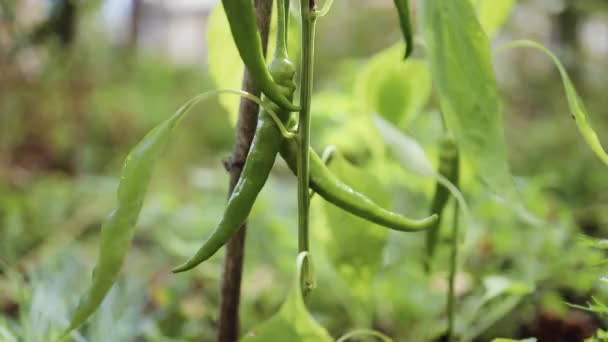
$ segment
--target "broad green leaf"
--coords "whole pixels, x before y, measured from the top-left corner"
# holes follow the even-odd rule
[[[301,280],[303,264],[308,255],[305,251],[298,255],[297,262],[297,268],[290,292],[287,298],[281,306],[277,314],[244,336],[241,341],[248,342],[287,341],[316,342],[334,341],[328,332],[314,320],[308,311],[303,300],[301,284]]]
[[[428,100],[431,92],[431,78],[428,66],[424,61],[417,59],[409,59],[404,62],[401,58],[403,53],[404,43],[399,43],[373,56],[358,75],[356,81],[355,98],[359,100],[365,114],[379,114],[392,123],[399,126],[405,124],[418,114]]]
[[[381,267],[384,249],[388,236],[388,230],[353,215],[327,202],[322,202],[327,224],[328,237],[324,244],[325,252],[333,267],[338,273],[349,285],[354,295],[366,303],[370,298],[370,287],[376,274]],[[392,204],[390,195],[383,187],[381,182],[372,174],[352,165],[336,152],[329,165],[330,170],[345,183],[357,191],[365,194],[376,203],[385,208],[390,208]]]
[[[431,71],[439,96],[442,110],[447,126],[457,139],[464,157],[471,161],[476,172],[490,190],[514,203],[518,202],[518,194],[508,167],[502,119],[502,107],[498,94],[495,77],[492,67],[489,43],[477,18],[469,0],[426,0],[424,4],[425,33],[431,64]]]
[[[399,130],[388,122],[375,115],[374,121],[391,153],[403,168],[424,177],[429,177],[434,179],[448,189],[458,202],[460,208],[464,214],[465,226],[470,222],[470,215],[467,204],[462,194],[458,188],[447,179],[437,172],[420,144],[415,140]]]
[[[522,40],[509,43],[504,47],[530,47],[541,51],[547,55],[554,63],[558,70],[562,79],[566,95],[567,100],[571,114],[576,123],[579,130],[585,141],[594,154],[608,167],[608,155],[602,146],[601,142],[588,119],[587,111],[568,74],[563,65],[554,54],[542,45],[532,41],[526,40]]]
[[[470,0],[472,4],[476,7],[479,19],[488,37],[493,38],[500,29],[505,23],[509,17],[515,4],[515,0]]]

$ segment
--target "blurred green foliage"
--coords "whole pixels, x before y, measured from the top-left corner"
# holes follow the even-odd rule
[[[49,341],[64,329],[79,296],[87,285],[96,254],[100,222],[114,205],[118,170],[128,150],[150,129],[192,96],[217,86],[200,66],[177,67],[158,57],[113,45],[84,18],[77,27],[77,38],[68,49],[52,40],[14,53],[9,49],[0,50],[0,339],[8,341]],[[467,340],[487,340],[499,336],[522,338],[541,334],[539,326],[548,315],[565,324],[577,310],[565,303],[585,306],[593,294],[596,309],[607,300],[606,283],[597,280],[605,270],[605,249],[580,241],[581,233],[596,238],[608,234],[608,177],[602,164],[589,152],[570,119],[558,72],[533,73],[525,66],[532,56],[520,50],[495,59],[504,103],[509,159],[527,208],[547,222],[540,227],[530,226],[487,192],[464,166],[463,188],[473,219],[463,239],[461,272],[457,276],[458,309],[456,330]],[[140,221],[134,244],[119,282],[77,341],[206,341],[215,339],[222,254],[187,275],[172,276],[170,268],[197,249],[200,237],[209,232],[222,214],[228,179],[220,164],[234,141],[230,117],[218,101],[208,101],[190,116],[154,177]],[[337,1],[330,15],[319,23],[317,87],[313,102],[313,146],[319,150],[334,144],[343,156],[332,168],[347,181],[360,178],[366,181],[357,183],[399,212],[426,213],[434,181],[407,170],[388,152],[370,114],[379,114],[416,140],[434,161],[441,127],[424,62],[415,59],[405,64],[389,63],[389,56],[400,54],[398,25],[390,8],[353,0],[353,4]],[[312,253],[318,285],[307,304],[314,317],[334,338],[357,328],[374,328],[400,341],[425,341],[439,338],[445,329],[446,266],[427,277],[423,269],[424,235],[403,235],[367,227],[315,197],[312,204],[313,240]],[[247,244],[241,313],[243,333],[249,331],[276,313],[289,292],[294,275],[296,224],[295,180],[283,164],[279,162],[253,210]],[[553,43],[562,51],[575,50],[576,62],[566,63],[600,133],[608,131],[606,87],[608,61],[586,57],[580,46],[558,38]],[[561,11],[573,11],[581,20],[605,10],[600,0],[597,6],[564,7]],[[448,265],[450,238],[444,228],[436,265]],[[498,40],[523,35],[515,20],[498,35]],[[606,324],[605,313],[582,322],[593,329]],[[536,3],[535,10],[559,23],[559,14]],[[584,76],[590,71],[604,82],[594,83]],[[527,1],[521,1],[522,11],[531,10]],[[601,341],[606,332],[598,331],[596,340]],[[1,47],[11,45],[2,35]]]

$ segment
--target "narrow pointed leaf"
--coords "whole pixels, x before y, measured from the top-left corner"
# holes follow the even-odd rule
[[[577,125],[579,131],[587,144],[594,154],[599,158],[601,162],[608,166],[608,155],[602,145],[596,133],[588,119],[587,111],[565,68],[558,58],[549,50],[542,45],[533,41],[524,40],[509,43],[504,47],[527,47],[539,50],[546,54],[553,62],[559,71],[564,87],[568,104],[571,114]]]
[[[115,210],[107,216],[102,224],[100,248],[97,263],[92,274],[92,282],[86,293],[82,296],[76,309],[72,316],[69,327],[65,330],[65,336],[71,331],[80,327],[98,308],[114,283],[118,275],[129,248],[134,234],[135,228],[154,167],[160,158],[166,146],[171,139],[174,129],[186,113],[198,102],[212,94],[207,93],[196,97],[186,103],[170,117],[151,130],[129,153],[123,165],[117,193],[117,205]]]

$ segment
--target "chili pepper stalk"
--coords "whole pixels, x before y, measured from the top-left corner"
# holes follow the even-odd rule
[[[309,251],[309,205],[310,165],[309,151],[310,143],[310,110],[313,80],[314,60],[314,46],[316,17],[315,15],[316,5],[314,1],[301,0],[301,14],[302,18],[301,39],[301,64],[300,105],[301,107],[299,116],[298,133],[297,173],[298,181],[298,253]],[[309,290],[312,285],[312,278],[307,267],[305,265],[303,278],[305,283],[303,287],[305,293]]]

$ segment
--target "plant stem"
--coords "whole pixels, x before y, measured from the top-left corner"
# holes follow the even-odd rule
[[[314,3],[306,0],[301,0],[301,6],[302,26],[301,30],[302,58],[301,65],[302,71],[300,93],[300,98],[301,108],[299,117],[298,134],[297,177],[298,175],[298,252],[309,251],[309,159],[310,137],[310,109],[313,80],[314,45],[315,27],[316,19],[312,12],[315,10]],[[308,265],[304,267],[304,292],[306,294],[312,283]]]
[[[239,230],[229,241],[226,246],[226,254],[222,276],[218,338],[218,342],[230,342],[238,340],[239,334],[239,316],[238,312],[239,306],[246,231],[246,223]],[[229,196],[231,194],[239,178],[254,136],[257,123],[258,105],[250,100],[243,99],[240,103],[239,115],[236,127],[234,148],[230,159],[226,164],[226,168],[230,174]],[[273,0],[255,0],[258,28],[260,32],[264,54],[266,53],[268,42],[272,6]],[[253,86],[253,82],[249,72],[245,70],[243,78],[242,89],[259,97],[260,91]]]
[[[449,342],[453,341],[454,321],[455,317],[454,313],[455,309],[455,282],[457,270],[459,235],[459,223],[458,216],[459,210],[457,202],[454,202],[454,212],[453,214],[451,250],[448,291],[447,304],[447,312],[448,320],[447,337]]]

